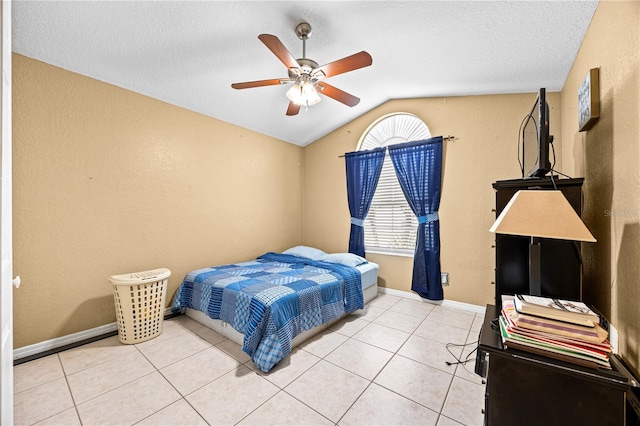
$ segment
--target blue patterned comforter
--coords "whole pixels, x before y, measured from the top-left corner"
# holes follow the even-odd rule
[[[205,268],[190,272],[184,279],[174,298],[172,306],[173,312],[185,312],[187,307],[206,313],[209,317],[227,322],[244,335],[243,349],[263,372],[267,372],[279,361],[290,353],[293,338],[304,331],[325,323],[342,315],[364,307],[360,272],[355,268],[341,264],[317,261],[302,257],[270,252],[253,261]]]

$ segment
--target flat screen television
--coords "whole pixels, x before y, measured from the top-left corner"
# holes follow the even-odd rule
[[[552,168],[549,158],[550,145],[554,139],[549,133],[549,109],[546,99],[546,93],[545,88],[541,88],[535,103],[529,114],[524,118],[522,129],[522,178],[537,178],[545,176]]]

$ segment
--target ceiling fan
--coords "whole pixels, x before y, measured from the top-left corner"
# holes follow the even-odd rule
[[[372,65],[372,58],[367,52],[363,51],[324,65],[320,66],[314,61],[306,57],[306,42],[311,34],[312,26],[304,21],[295,27],[296,36],[303,41],[303,51],[302,58],[295,59],[292,55],[275,35],[263,34],[257,36],[288,69],[288,78],[280,78],[237,83],[230,85],[235,89],[242,89],[273,85],[295,83],[286,94],[290,101],[285,115],[292,116],[299,113],[301,106],[307,107],[320,101],[319,93],[334,99],[346,105],[352,107],[358,104],[360,99],[323,81],[326,78]]]

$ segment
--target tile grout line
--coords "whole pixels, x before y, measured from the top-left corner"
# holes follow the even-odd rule
[[[54,417],[64,412],[73,408],[77,415],[78,419],[82,424],[76,402],[70,387],[61,361],[57,353],[55,353],[56,358],[57,358],[61,368],[63,376],[50,381],[25,390],[21,392],[23,392],[36,387],[48,384],[60,379],[64,379],[72,402],[73,406],[52,414],[46,417],[35,422],[35,423],[39,423],[45,421]]]
[[[335,423],[309,405],[295,397],[295,396],[285,390],[286,386],[287,387],[301,377],[310,370],[321,361],[325,359],[318,357],[314,354],[305,350],[299,346],[295,348],[308,353],[313,356],[319,359],[283,387],[280,386],[263,377],[256,371],[249,367],[248,368],[257,376],[262,378],[279,389],[276,393],[261,404],[253,410],[245,415],[242,419],[235,423],[236,425],[240,423],[249,416],[255,412],[261,407],[277,396],[281,392],[285,393],[311,410],[315,412],[322,417],[335,424]]]
[[[180,395],[179,399],[156,411],[145,418],[145,419],[152,416],[164,409],[180,400],[184,400],[205,423],[209,424],[201,413],[191,404],[187,398],[187,396],[210,384],[232,371],[236,370],[245,365],[241,361],[221,349],[217,348],[220,351],[237,361],[240,365],[233,369],[228,371],[209,382],[195,389],[187,395],[183,395],[175,386],[160,370],[152,361],[148,359],[142,351],[136,346],[136,348],[147,361],[153,366],[163,379],[167,381],[174,390]],[[181,324],[178,324],[186,329],[185,333],[180,334],[192,333],[195,336],[209,343],[211,346],[196,352],[182,359],[176,361],[162,368],[168,367],[211,348],[216,348],[216,346],[202,337],[193,330]],[[222,343],[230,339],[226,339],[218,343]],[[142,419],[137,422],[138,423],[144,419]],[[207,327],[203,325],[202,327]]]
[[[180,400],[184,400],[205,423],[209,424],[198,410],[191,404],[187,398],[188,396],[219,379],[225,375],[244,366],[257,375],[257,373],[248,367],[244,363],[225,351],[219,348],[197,333],[192,329],[191,329],[181,324],[180,325],[186,329],[186,333],[191,333],[195,336],[205,341],[211,345],[207,348],[205,348],[180,360],[178,360],[162,368],[168,367],[177,363],[211,348],[215,348],[236,361],[239,365],[210,381],[195,389],[188,394],[183,395],[174,385],[149,359],[145,357],[162,377],[173,387],[180,396],[178,400],[171,403],[167,407]],[[147,418],[153,416],[166,407],[163,408],[147,416]],[[224,340],[217,343],[220,344],[230,340],[231,339],[225,338]],[[203,324],[202,326],[196,329],[207,328]],[[143,356],[145,355],[140,351]]]
[[[176,390],[190,407],[205,421],[205,423],[209,424],[204,418],[200,412],[186,399],[187,396],[212,383],[217,380],[221,377],[227,374],[244,366],[246,368],[252,373],[257,376],[265,380],[269,383],[277,387],[278,391],[273,395],[254,409],[248,413],[237,422],[235,423],[237,424],[241,422],[265,404],[276,396],[281,392],[285,392],[286,393],[307,407],[320,415],[324,418],[327,418],[303,402],[299,400],[292,395],[287,392],[281,387],[261,376],[258,372],[251,368],[245,365],[252,361],[250,360],[244,363],[234,357],[221,349],[217,349],[221,351],[241,364],[233,369],[227,372],[213,380],[194,390],[187,395],[182,395],[176,388]],[[287,384],[287,386],[291,383],[296,380],[315,365],[318,363],[316,362],[295,378],[291,382]],[[200,336],[192,330],[188,330],[204,340],[207,340]],[[173,384],[165,377],[165,378],[173,387]],[[213,343],[211,347],[217,347]],[[221,343],[231,339],[226,339]],[[162,376],[162,374],[158,369],[158,371]],[[319,360],[323,360],[320,357]],[[208,348],[203,350],[210,349]],[[303,350],[302,348],[299,349]]]
[[[202,413],[198,412],[196,408],[192,406],[190,402],[186,399],[186,395],[183,395],[175,386],[150,360],[140,351],[143,357],[155,368],[157,373],[166,381],[167,381],[172,388],[177,392],[180,397],[179,399],[170,403],[166,406],[158,410],[146,417],[142,419],[135,423],[138,423],[158,413],[164,409],[168,407],[181,400],[183,400],[201,417],[205,423],[209,424],[204,418],[201,414]],[[196,354],[202,352],[202,351],[198,351],[200,352],[196,352]],[[192,330],[188,330],[189,332],[193,332]],[[207,347],[207,349],[203,349],[203,351],[208,349]],[[169,365],[172,365],[176,363],[173,363]],[[212,382],[207,383],[208,384]]]
[[[411,399],[404,395],[399,394],[393,390],[389,389],[382,385],[374,382],[376,379],[393,359],[396,355],[405,358],[398,353],[413,334],[412,331],[409,335],[396,351],[392,352],[392,356],[386,361],[384,365],[369,382],[367,386],[354,401],[341,417],[338,422],[338,423],[342,420],[358,401],[366,391],[366,390],[370,388],[373,383],[397,395],[431,411],[435,411]],[[391,308],[397,304],[402,299],[400,299],[383,311],[389,312]],[[424,322],[431,312],[431,310],[420,323],[416,329]],[[361,341],[352,337],[349,338],[364,344],[369,344],[369,343]],[[384,314],[380,314],[370,323],[373,323],[377,318]],[[378,348],[378,346],[372,345],[371,346]],[[391,352],[383,348],[380,348],[386,351]],[[379,324],[377,324],[383,326],[385,325]],[[392,327],[387,327],[393,329]]]
[[[411,336],[414,336],[415,331],[427,320],[435,308],[434,306],[426,316],[423,320],[418,327],[416,327],[410,335],[396,352],[394,355],[425,365],[428,367],[437,369],[438,370],[451,375],[451,380],[448,387],[441,407],[439,411],[436,411],[404,395],[398,393],[391,389],[389,389],[382,385],[378,384],[380,386],[395,394],[421,406],[427,409],[432,411],[437,414],[436,423],[437,424],[441,417],[449,417],[443,414],[444,407],[449,396],[453,382],[456,377],[463,380],[474,383],[462,377],[460,377],[455,374],[458,366],[454,370],[453,374],[450,373],[431,366],[404,356],[398,353],[401,349],[404,346]],[[465,338],[465,345],[472,331],[473,321],[476,315],[474,314],[472,322],[467,330],[467,334]],[[378,373],[376,376],[377,377],[393,358],[393,356]],[[464,353],[464,348],[460,354]],[[434,322],[440,323],[438,320]],[[375,378],[371,382],[372,383],[374,382]],[[419,337],[423,336],[415,335]]]
[[[335,425],[338,425],[340,422],[357,402],[371,385],[373,383],[373,379],[370,380],[354,372],[348,370],[332,362],[326,358],[350,340],[353,340],[357,342],[362,343],[366,345],[370,345],[369,343],[363,342],[353,337],[357,332],[352,336],[346,336],[347,338],[345,341],[341,343],[321,358],[318,362],[314,363],[314,365],[310,367],[303,373],[290,382],[287,386],[292,383],[320,362],[324,361],[349,373],[368,381],[367,386],[363,390],[354,400],[351,404],[340,417],[336,422],[333,421],[320,413],[312,407],[311,407],[288,392],[282,387],[282,391],[285,392],[292,397],[323,417],[326,418]],[[393,357],[389,358],[389,359],[376,375],[374,378],[383,370]],[[388,352],[389,352],[387,349],[379,348]],[[374,319],[368,323],[370,324],[373,323]],[[383,310],[386,312],[389,309],[387,308]],[[370,346],[378,348],[377,346],[372,345]],[[359,318],[365,321],[363,318]],[[366,325],[363,329],[367,327]],[[304,350],[303,348],[300,349]]]
[[[58,353],[56,353],[56,358],[57,358],[62,370],[64,379],[71,398],[73,405],[73,407],[76,413],[78,420],[82,426],[82,421],[78,407],[78,405],[71,389],[71,387],[68,380],[68,377],[61,359]],[[50,416],[49,418],[53,417],[54,416]]]
[[[426,366],[432,368],[442,371],[436,368],[411,359],[399,354],[399,352],[405,345],[409,339],[413,336],[415,331],[420,327],[433,311],[434,307],[427,313],[418,326],[414,329],[400,346],[393,354],[392,356],[378,372],[370,382],[370,383],[343,415],[340,420],[345,416],[369,387],[374,384],[396,395],[435,413],[436,415],[436,426],[441,414],[441,410],[438,412],[406,396],[398,393],[394,390],[390,389],[385,386],[375,382],[375,380],[393,359],[396,356],[413,361]],[[385,309],[386,313],[401,300],[397,300],[396,303]],[[444,373],[449,374],[452,376],[450,384],[455,376],[456,375],[445,372]],[[445,400],[448,395],[449,389],[448,389],[445,395]],[[353,340],[359,341],[357,338]],[[363,342],[361,342],[367,344],[369,343]],[[372,345],[372,346],[376,347],[378,346]]]
[[[338,423],[333,421],[315,409],[288,392],[284,389],[280,389],[282,390],[280,391],[285,393],[296,400],[322,417],[326,419],[333,424],[335,425]]]
[[[112,389],[107,390],[88,399],[84,401],[77,403],[70,386],[68,381],[68,377],[70,376],[105,364],[116,359],[118,357],[115,357],[108,360],[91,366],[77,371],[69,374],[65,373],[65,379],[69,387],[70,392],[74,402],[74,406],[78,407],[78,406],[86,403],[104,395],[115,390],[134,382],[153,373],[153,371],[131,380],[125,383],[123,383]],[[137,347],[135,348],[146,361],[147,360],[152,367],[157,371],[157,369],[153,363],[144,356],[144,354],[139,351]]]
[[[13,392],[14,395],[18,395],[28,391],[44,385],[49,384],[59,379],[64,377],[64,371],[61,366],[62,374],[62,376],[58,377],[55,378],[48,381],[36,384],[29,387],[21,390],[18,392]],[[57,355],[57,354],[54,354],[50,355],[47,356]],[[16,367],[14,365],[14,372]],[[15,388],[15,382],[14,384],[14,390]],[[32,361],[38,361],[36,360],[38,359],[34,360]],[[60,362],[59,358],[58,361]]]
[[[403,343],[396,351],[392,353],[392,355],[385,363],[376,374],[369,382],[365,388],[358,396],[336,423],[339,424],[340,422],[349,412],[360,399],[369,388],[373,385],[375,380],[391,361],[397,353],[404,345],[408,339]],[[361,342],[356,339],[352,339],[359,342]],[[388,311],[388,307],[384,312]],[[379,384],[375,383],[376,385],[380,386]],[[369,344],[365,342],[361,343]],[[409,337],[412,335],[411,333]]]
[[[79,405],[86,403],[100,397],[110,392],[114,391],[130,384],[145,377],[152,375],[156,372],[174,388],[178,394],[182,397],[182,395],[168,379],[161,373],[159,369],[140,349],[137,344],[130,344],[152,367],[154,371],[143,375],[125,383],[123,383],[116,387],[95,396],[79,404],[76,402],[67,380],[67,375],[65,371],[65,379],[69,388],[78,416],[82,424],[78,408]],[[80,370],[70,374],[75,374],[104,364],[117,358],[116,356],[105,361]],[[145,417],[135,422],[137,423],[153,415],[177,401],[176,400]],[[170,338],[167,340],[171,340],[189,331],[185,326],[186,331]],[[153,346],[155,345],[148,345]]]

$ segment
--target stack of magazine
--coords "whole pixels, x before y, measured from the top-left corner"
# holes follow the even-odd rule
[[[541,297],[518,295],[514,296],[504,296],[502,302],[502,311],[499,319],[501,335],[504,346],[543,355],[568,362],[593,368],[611,369],[609,358],[613,350],[608,340],[608,332],[600,326],[599,316],[581,302],[561,300]]]

